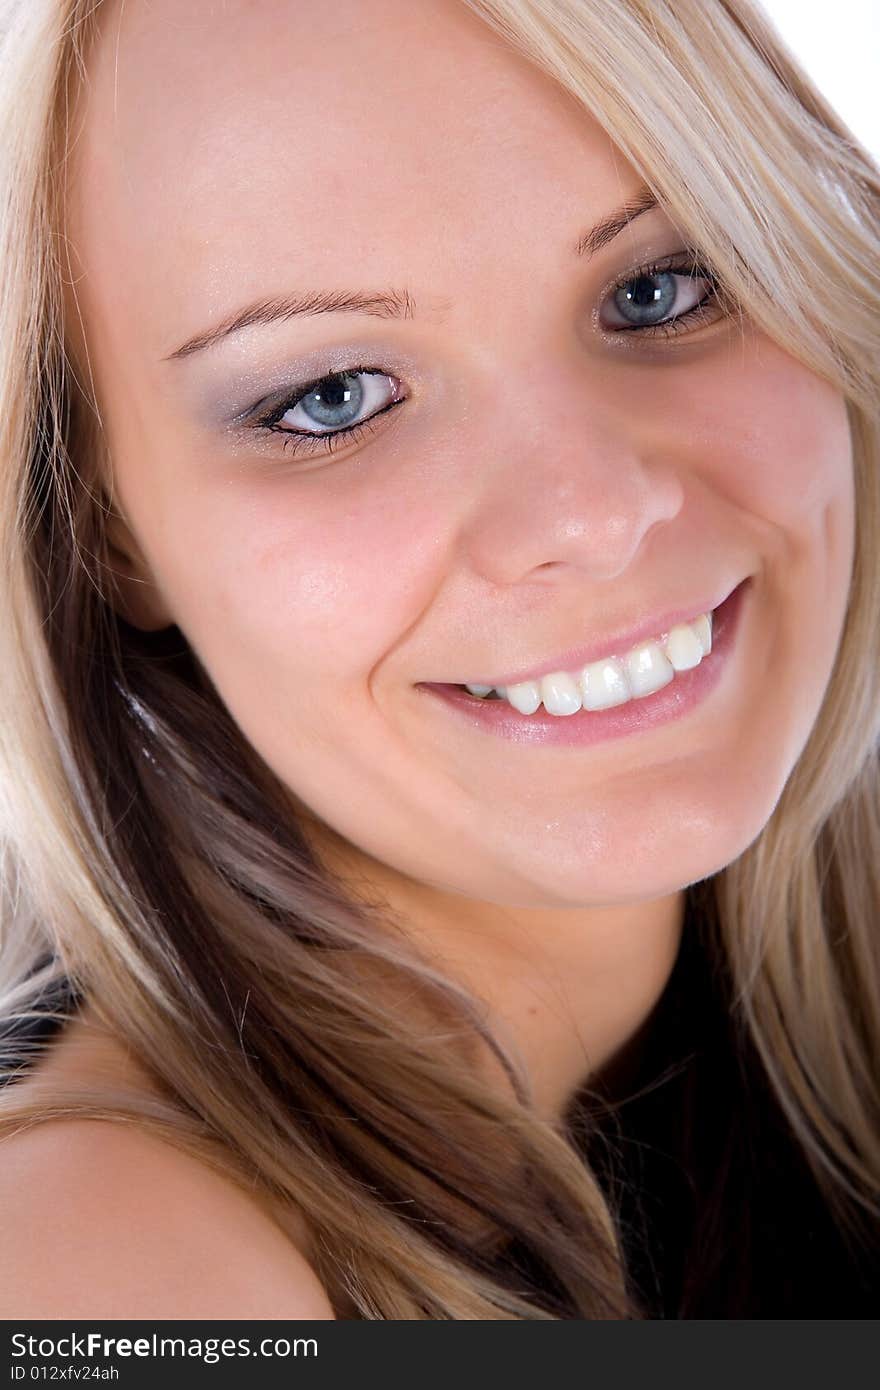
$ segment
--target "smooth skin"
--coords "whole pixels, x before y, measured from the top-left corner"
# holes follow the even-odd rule
[[[669,976],[682,930],[685,886],[735,860],[764,827],[815,721],[830,677],[846,608],[853,555],[852,447],[844,399],[748,322],[711,310],[673,336],[621,331],[613,283],[688,245],[661,207],[645,213],[589,259],[574,252],[582,233],[636,194],[642,181],[602,129],[454,0],[339,0],[331,24],[314,1],[129,0],[105,5],[70,171],[69,211],[75,356],[90,362],[110,446],[120,612],[147,629],[178,623],[246,737],[289,789],[292,806],[329,862],[403,911],[415,938],[486,1001],[499,1034],[525,1061],[539,1112],[555,1120],[579,1086],[625,1061]],[[531,663],[644,615],[724,592],[749,575],[753,588],[726,678],[702,706],[669,726],[586,749],[517,745],[470,729],[417,687],[419,681],[465,681]],[[369,412],[400,398],[360,439],[296,454],[289,436],[232,420],[261,401],[276,405],[326,372],[371,367]],[[333,312],[250,325],[201,350],[172,355],[255,300],[299,292],[387,290],[409,294],[412,312],[400,318]],[[673,313],[685,313],[707,288],[682,276]],[[301,403],[279,428],[322,429]]]

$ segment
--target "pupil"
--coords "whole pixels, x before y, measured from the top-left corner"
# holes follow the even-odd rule
[[[349,388],[344,386],[341,380],[332,381],[316,394],[321,401],[325,404],[334,406],[344,403],[346,396],[346,392]]]
[[[302,406],[316,423],[331,426],[345,426],[357,417],[362,406],[363,388],[359,382],[357,374],[341,373],[328,377],[302,401]]]
[[[641,275],[628,282],[617,291],[615,298],[617,306],[625,318],[637,325],[659,321],[667,317],[675,301],[675,274],[671,272],[660,272],[651,276]]]
[[[639,305],[649,305],[655,303],[658,297],[656,288],[652,281],[646,277],[641,277],[634,283],[642,289],[637,288],[636,292],[630,296],[631,301]]]

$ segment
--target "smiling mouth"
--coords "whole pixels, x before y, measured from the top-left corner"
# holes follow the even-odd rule
[[[581,711],[602,711],[647,696],[673,682],[680,673],[695,669],[712,651],[713,622],[742,585],[738,585],[721,604],[689,621],[675,624],[664,631],[636,643],[620,656],[610,653],[573,671],[558,670],[508,686],[491,687],[487,685],[456,683],[436,687],[461,692],[466,701],[475,703],[504,702],[526,717],[538,711],[556,716],[565,716]]]
[[[512,701],[518,697],[515,688],[475,695],[460,683],[420,682],[416,687],[466,721],[457,727],[495,734],[524,746],[589,746],[620,737],[643,732],[680,719],[703,703],[721,682],[732,657],[753,577],[749,575],[718,605],[685,626],[695,630],[679,638],[665,633],[666,647],[651,638],[636,646],[631,664],[624,666],[617,656],[594,663],[604,675],[604,683],[587,683],[587,693],[542,676],[539,682],[521,682],[538,687],[520,709]],[[681,669],[677,670],[668,657],[670,639],[672,653]],[[635,678],[629,674],[632,663],[636,665]]]

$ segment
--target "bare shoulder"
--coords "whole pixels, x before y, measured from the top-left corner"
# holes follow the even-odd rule
[[[303,1250],[288,1238],[258,1201],[207,1164],[138,1126],[110,1121],[67,1118],[49,1120],[1,1139],[0,1147],[0,1318],[50,1319],[113,1318],[197,1319],[332,1319],[335,1315],[326,1292]],[[58,1052],[39,1065],[37,1073],[82,1067],[86,1051],[59,1044]],[[25,1078],[17,1086],[36,1084]]]

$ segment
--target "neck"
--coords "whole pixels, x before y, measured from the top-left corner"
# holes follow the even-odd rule
[[[659,899],[616,906],[538,909],[506,906],[465,897],[413,880],[357,849],[316,820],[308,822],[308,838],[329,870],[345,879],[352,889],[385,901],[419,948],[452,978],[468,987],[485,1005],[495,1035],[524,1064],[538,1114],[558,1123],[573,1096],[585,1084],[598,1087],[609,1098],[624,1091],[639,1062],[648,1022],[670,976],[681,939],[685,900],[684,890]]]

